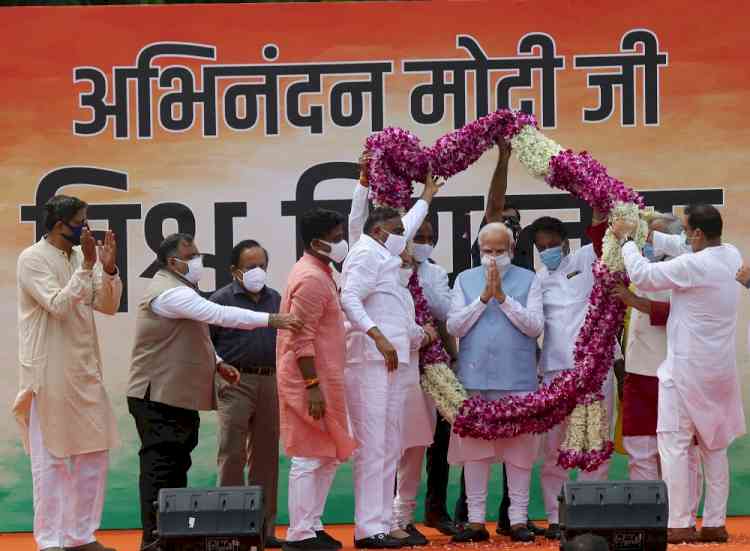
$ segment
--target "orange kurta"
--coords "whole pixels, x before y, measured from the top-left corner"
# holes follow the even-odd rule
[[[306,324],[300,332],[280,331],[277,338],[277,376],[280,412],[280,429],[286,455],[290,457],[327,457],[346,460],[357,446],[349,432],[344,391],[343,374],[345,363],[345,339],[344,316],[330,265],[306,253],[295,265],[290,274],[280,308],[281,313],[293,313]],[[326,404],[326,411],[323,419],[316,421],[308,413],[307,391],[298,364],[298,357],[315,357],[315,367]]]

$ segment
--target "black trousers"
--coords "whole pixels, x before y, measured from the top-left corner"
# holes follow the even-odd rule
[[[510,529],[509,510],[510,502],[506,468],[503,463],[502,470],[503,496],[499,507],[498,518],[498,526],[505,529]],[[466,498],[466,493],[464,472],[462,469],[461,482],[461,492],[459,497],[456,502],[455,509],[455,522],[464,523],[468,521],[468,510]]]
[[[449,481],[450,469],[447,459],[448,446],[451,432],[451,425],[438,414],[433,443],[427,450],[426,457],[427,485],[425,499],[425,517],[439,519],[448,516],[446,505],[447,497],[447,489]]]
[[[187,474],[191,464],[191,453],[198,443],[200,419],[197,411],[173,407],[148,400],[148,393],[146,399],[139,399],[128,397],[128,408],[135,421],[141,444],[139,453],[140,463],[139,489],[140,495],[141,517],[143,533],[141,547],[152,544],[157,538],[155,531],[157,527],[155,502],[158,498],[159,490],[163,488],[178,488],[187,487]]]

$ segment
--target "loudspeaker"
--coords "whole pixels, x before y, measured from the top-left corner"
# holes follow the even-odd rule
[[[206,489],[181,488],[160,490],[158,498],[157,530],[163,551],[249,551],[254,548],[260,551],[264,550],[264,539],[263,490],[258,485],[245,487],[226,487]]]
[[[561,549],[566,542],[581,534],[593,533],[608,539],[610,551],[663,551],[667,549],[667,532],[668,510],[667,488],[663,481],[614,481],[592,482],[566,482],[559,498],[560,506]]]

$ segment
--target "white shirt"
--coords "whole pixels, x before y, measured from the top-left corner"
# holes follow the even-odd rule
[[[362,235],[350,251],[343,265],[341,284],[341,302],[349,323],[347,327],[347,362],[359,362],[365,360],[381,360],[382,356],[366,332],[374,327],[378,328],[396,349],[401,363],[409,363],[410,342],[410,304],[413,311],[413,302],[408,292],[399,282],[400,257],[394,256],[381,244],[367,235]],[[428,212],[428,203],[420,199],[402,219],[405,230],[404,235],[408,241],[412,239]]]
[[[185,286],[180,286],[168,290],[160,294],[151,304],[151,310],[157,315],[170,319],[188,319],[222,327],[251,330],[261,327],[268,327],[270,314],[258,312],[236,307],[220,305],[205,299],[195,290]],[[222,362],[221,358],[217,354],[216,359],[217,363]]]
[[[625,368],[626,372],[645,376],[656,377],[658,369],[665,359],[667,354],[667,339],[666,326],[657,326],[651,325],[651,316],[632,307],[628,326]],[[637,290],[636,295],[654,302],[670,302],[671,291],[650,292]]]
[[[643,257],[635,244],[631,242],[623,246],[623,255],[627,272],[634,284],[643,291],[672,291],[670,313],[667,324],[667,357],[657,371],[661,385],[676,387],[701,438],[710,450],[725,448],[735,438],[745,432],[745,424],[740,387],[736,367],[736,327],[740,288],[734,278],[743,261],[735,246],[727,244],[707,248],[699,252],[683,255],[668,261],[650,263]]]
[[[417,271],[419,281],[433,316],[437,321],[446,321],[451,308],[452,298],[451,290],[449,284],[448,273],[441,266],[426,261],[419,264]]]
[[[420,264],[417,271],[420,284],[433,316],[439,321],[446,321],[451,302],[451,292],[447,272],[438,265],[425,261]],[[351,209],[348,221],[349,241],[351,247],[361,238],[363,228],[369,212],[368,203],[368,188],[357,183],[354,191]],[[414,234],[419,230],[417,225]],[[413,239],[413,234],[409,239]]]
[[[544,314],[544,337],[540,359],[539,368],[542,373],[573,369],[575,344],[588,310],[590,295],[594,286],[593,266],[597,259],[593,246],[589,244],[574,251],[565,256],[556,270],[552,271],[543,266],[536,274],[541,283]]]
[[[652,243],[656,256],[665,255],[669,257],[675,258],[683,254],[692,253],[692,247],[687,244],[683,235],[675,234],[670,234],[654,231],[652,235]]]
[[[506,294],[506,301],[499,305],[501,309],[516,328],[527,336],[535,338],[541,334],[544,327],[544,315],[542,301],[542,293],[539,278],[535,276],[530,287],[525,307],[512,297]],[[459,338],[464,337],[478,320],[487,307],[479,297],[467,305],[464,293],[458,282],[453,289],[451,307],[447,320],[447,329],[450,334]]]

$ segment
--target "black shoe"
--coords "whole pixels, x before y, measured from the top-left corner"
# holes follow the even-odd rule
[[[382,533],[369,537],[358,540],[355,540],[355,548],[360,549],[397,549],[402,547],[401,541],[386,534]]]
[[[424,525],[437,530],[442,534],[452,536],[456,535],[459,531],[455,524],[447,514],[440,516],[430,516],[426,515]]]
[[[264,547],[271,549],[281,549],[284,543],[284,541],[274,536],[266,536]]]
[[[317,537],[293,542],[285,541],[282,545],[283,551],[336,551],[336,549],[329,544],[322,543]]]
[[[406,546],[417,547],[425,546],[429,544],[429,540],[418,530],[414,524],[408,524],[403,530],[409,534],[406,543],[405,541]]]
[[[473,528],[468,524],[461,527],[459,532],[450,540],[454,543],[458,543],[481,542],[490,540],[490,535],[485,527],[477,528]]]
[[[533,533],[531,533],[526,525],[517,525],[510,528],[510,534],[512,541],[517,542],[535,542],[535,537]]]
[[[511,535],[511,530],[510,525],[502,524],[498,523],[495,530],[498,535],[509,536]]]
[[[551,540],[560,540],[561,536],[560,524],[550,524],[548,528],[544,533],[545,538]]]
[[[533,534],[536,536],[541,536],[546,534],[546,529],[543,528],[536,525],[533,521],[529,520],[528,519],[527,526],[528,530]]]
[[[324,530],[316,531],[316,537],[320,542],[336,549],[340,549],[344,546],[342,542],[334,538]]]

